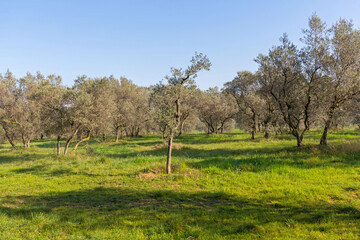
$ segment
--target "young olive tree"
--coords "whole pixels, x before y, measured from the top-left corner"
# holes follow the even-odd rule
[[[151,100],[150,103],[152,107],[152,117],[159,130],[162,135],[162,139],[165,145],[169,136],[170,128],[169,122],[171,124],[174,120],[173,112],[176,111],[175,107],[173,103],[176,99],[173,97],[176,96],[172,90],[175,89],[168,86],[170,85],[159,84],[152,88]],[[181,90],[181,101],[180,124],[178,130],[178,136],[181,135],[186,122],[191,118],[196,116],[196,108],[195,103],[199,100],[197,97],[200,90],[195,88],[197,86],[189,84],[191,85],[185,85]]]
[[[203,70],[209,71],[211,64],[207,56],[201,53],[195,53],[191,60],[191,65],[185,69],[179,68],[171,68],[171,74],[165,77],[167,84],[159,83],[154,87],[151,101],[153,104],[155,113],[168,130],[168,147],[167,156],[166,171],[169,175],[171,172],[171,161],[173,141],[175,133],[181,124],[182,102],[187,91],[183,90],[194,84],[194,80],[199,72]],[[161,94],[166,97],[163,102],[166,102],[166,105],[162,104],[158,94]]]

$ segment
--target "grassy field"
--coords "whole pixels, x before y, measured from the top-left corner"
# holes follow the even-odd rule
[[[173,175],[164,174],[166,149],[162,147],[158,136],[147,136],[131,139],[124,139],[119,143],[100,143],[93,140],[81,146],[77,153],[69,156],[56,156],[54,140],[35,141],[29,150],[10,150],[7,144],[0,145],[0,239],[207,239],[360,239],[360,132],[350,131],[332,132],[329,136],[329,147],[318,147],[320,132],[309,133],[304,141],[305,147],[298,149],[292,136],[282,136],[268,140],[261,138],[251,142],[248,134],[238,132],[219,135],[195,134],[186,134],[175,140],[176,148],[173,153]]]

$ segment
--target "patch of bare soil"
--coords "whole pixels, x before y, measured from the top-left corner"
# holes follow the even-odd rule
[[[163,144],[162,142],[162,144],[158,144],[154,146],[153,145],[153,149],[158,149],[167,148],[167,144]],[[183,145],[179,143],[173,143],[173,149],[174,149],[178,150],[183,148]]]
[[[139,179],[152,179],[157,178],[163,176],[164,169],[163,168],[159,166],[160,167],[152,168],[154,169],[150,169],[146,172],[142,173],[141,172],[138,176]]]

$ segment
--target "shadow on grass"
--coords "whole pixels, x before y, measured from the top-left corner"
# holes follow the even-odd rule
[[[211,167],[212,166],[223,169],[238,169],[242,171],[254,171],[252,172],[264,171],[280,167],[289,166],[298,168],[307,169],[322,167],[329,167],[346,168],[350,166],[355,167],[360,166],[360,151],[345,153],[335,153],[316,146],[316,149],[320,149],[320,153],[314,153],[310,145],[308,148],[298,149],[297,147],[293,147],[277,149],[261,149],[230,151],[226,149],[207,150],[203,150],[194,158],[200,158],[200,161],[191,161],[187,164],[198,169]]]
[[[307,146],[299,149],[298,147],[285,147],[277,146],[254,148],[230,150],[232,149],[200,149],[185,147],[179,150],[174,149],[172,156],[181,159],[185,159],[187,165],[191,167],[201,169],[211,167],[215,167],[223,169],[229,169],[247,171],[255,171],[253,172],[264,171],[278,167],[289,166],[306,169],[321,167],[348,167],[349,165],[355,167],[360,165],[360,151],[358,150],[347,152],[336,152],[336,150],[327,147],[315,146]],[[139,152],[118,153],[112,154],[106,154],[107,157],[117,159],[130,159],[140,157],[166,157],[166,148],[162,148]]]
[[[0,164],[6,163],[19,162],[33,161],[41,159],[47,157],[46,155],[42,154],[35,153],[29,152],[19,152],[12,150],[4,152],[2,152],[0,154]]]
[[[354,152],[332,152],[330,148],[311,145],[304,146],[303,148],[291,147],[285,147],[280,144],[268,144],[255,143],[249,146],[249,148],[231,149],[224,148],[216,149],[197,149],[195,145],[191,145],[191,143],[207,143],[223,141],[229,142],[251,141],[248,139],[232,139],[236,136],[244,135],[246,133],[226,133],[215,137],[204,134],[185,134],[176,142],[189,144],[180,150],[174,149],[172,154],[176,158],[185,159],[186,164],[191,167],[200,169],[207,168],[212,166],[223,169],[231,169],[245,171],[264,171],[275,167],[290,166],[301,168],[311,168],[331,166],[342,167],[346,167],[347,165],[356,166],[360,166],[360,151]],[[103,144],[104,148],[97,149],[97,147],[103,145],[95,145],[96,140],[90,140],[89,145],[93,152],[84,154],[104,156],[116,160],[124,160],[135,161],[139,157],[150,157],[165,158],[166,154],[166,148],[152,149],[144,151],[136,151],[136,145],[147,146],[154,146],[162,141],[156,136],[145,136],[140,138],[136,138],[126,139],[125,144],[119,143],[128,147],[126,151],[120,148],[118,153],[113,150],[118,146]],[[0,154],[0,164],[13,162],[34,161],[42,158],[49,157],[49,155],[43,155],[36,152],[16,151],[3,150]],[[45,142],[39,141],[39,148],[43,143],[45,148],[47,144],[52,144],[51,140],[45,140]],[[40,169],[33,169],[29,168],[26,172],[38,172],[40,175]],[[70,174],[68,171],[63,174]],[[139,158],[142,162],[144,158]],[[111,148],[116,147],[110,150],[106,148]],[[57,174],[60,175],[61,171]]]
[[[310,227],[317,228],[319,223],[325,223],[329,221],[346,224],[351,222],[360,225],[360,213],[355,207],[339,204],[324,204],[319,206],[308,203],[301,203],[301,207],[287,204],[285,199],[274,199],[274,201],[263,202],[255,199],[247,199],[221,192],[204,192],[192,193],[163,190],[157,191],[138,191],[126,189],[108,188],[96,188],[91,190],[77,191],[72,191],[43,196],[22,196],[1,198],[0,212],[14,218],[19,218],[31,221],[38,214],[43,214],[57,218],[56,229],[68,228],[75,225],[79,227],[93,230],[115,228],[125,228],[132,229],[139,226],[146,235],[169,233],[180,233],[182,237],[196,237],[200,234],[216,234],[229,237],[233,235],[247,233],[262,236],[262,226],[273,223],[279,224],[287,228],[289,224],[306,223]],[[280,200],[284,204],[278,204]]]

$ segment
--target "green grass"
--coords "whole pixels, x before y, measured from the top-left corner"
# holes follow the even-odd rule
[[[219,135],[195,134],[186,134],[175,140],[179,147],[173,151],[173,174],[165,175],[166,148],[158,148],[161,141],[157,135],[123,140],[119,143],[99,143],[93,140],[81,146],[78,152],[69,156],[56,156],[54,140],[35,141],[29,150],[10,150],[7,144],[0,145],[0,239],[230,239],[360,239],[360,132],[349,130],[332,132],[329,137],[329,147],[318,147],[320,132],[310,132],[305,139],[303,148],[298,149],[293,137],[285,135],[268,140],[261,138],[251,142],[248,134],[238,132]]]

